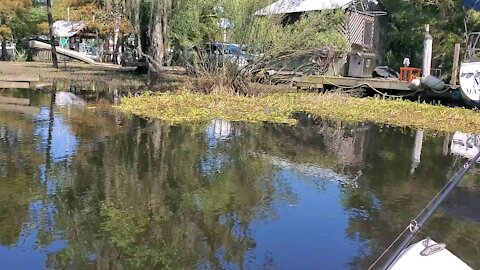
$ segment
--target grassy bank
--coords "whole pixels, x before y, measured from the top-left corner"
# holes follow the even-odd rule
[[[204,122],[213,119],[221,119],[233,121],[260,122],[265,121],[277,123],[295,124],[295,120],[291,118],[293,112],[304,111],[325,118],[333,118],[348,121],[369,121],[402,127],[422,128],[435,131],[445,131],[449,132],[460,131],[474,133],[480,133],[480,112],[471,110],[459,108],[451,108],[401,100],[388,100],[369,98],[355,98],[337,94],[287,93],[266,95],[262,97],[250,97],[212,94],[208,95],[186,92],[176,93],[148,94],[123,99],[121,104],[118,108],[122,111],[149,118],[157,118],[172,124]]]

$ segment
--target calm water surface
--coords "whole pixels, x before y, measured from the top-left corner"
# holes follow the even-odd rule
[[[5,269],[366,269],[455,172],[472,152],[462,133],[431,136],[417,131],[395,129],[366,123],[355,125],[300,116],[301,122],[295,127],[268,124],[254,125],[216,121],[200,126],[169,126],[160,122],[124,116],[112,110],[90,108],[84,101],[65,93],[57,95],[54,107],[49,94],[13,92],[15,96],[27,96],[33,100],[33,109],[0,109],[0,268]],[[480,268],[480,172],[476,169],[468,175],[430,222],[422,235],[448,243],[448,248],[474,268]]]

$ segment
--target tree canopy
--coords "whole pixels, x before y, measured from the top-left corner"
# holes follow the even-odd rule
[[[122,36],[129,37],[141,55],[148,56],[160,65],[169,64],[178,50],[210,41],[226,41],[246,45],[257,52],[279,54],[293,49],[315,47],[332,47],[340,51],[346,49],[346,42],[335,30],[334,24],[341,20],[342,12],[326,12],[306,14],[296,24],[285,27],[282,23],[282,18],[278,16],[254,16],[254,12],[273,2],[273,0],[257,1],[253,0],[112,0],[58,0],[53,2],[53,14],[55,20],[83,20],[91,31],[97,31],[100,38],[107,38],[118,33]],[[434,67],[442,66],[445,71],[451,68],[454,44],[464,42],[464,17],[471,12],[469,24],[474,28],[480,25],[480,16],[478,12],[468,11],[464,8],[462,1],[448,0],[379,0],[389,14],[383,18],[384,36],[383,58],[390,67],[398,68],[406,56],[412,59],[412,65],[421,65],[424,29],[424,24],[429,24],[434,41]],[[0,35],[4,39],[19,39],[39,33],[46,33],[44,3],[40,1],[24,0],[3,0],[0,9]]]

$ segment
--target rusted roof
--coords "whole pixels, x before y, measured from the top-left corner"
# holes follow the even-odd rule
[[[84,22],[78,21],[80,22],[70,21],[56,21],[53,25],[54,36],[59,37],[69,37],[73,36],[86,28],[86,24]]]
[[[262,15],[285,14],[292,13],[313,11],[326,10],[345,7],[350,4],[353,0],[280,0],[256,12],[255,15]]]

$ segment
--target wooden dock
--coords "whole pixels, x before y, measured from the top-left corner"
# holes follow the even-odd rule
[[[401,97],[422,96],[423,98],[444,99],[454,101],[458,101],[461,99],[460,88],[458,85],[446,85],[446,89],[442,91],[435,91],[426,87],[422,87],[418,89],[409,89],[409,82],[392,79],[372,78],[335,77],[333,76],[304,76],[294,80],[292,85],[298,89],[316,89],[320,90],[341,89],[347,90],[357,88],[372,89],[379,94]]]
[[[40,79],[39,75],[18,74],[14,74],[0,73],[0,89],[14,89],[12,88],[21,89],[25,89],[34,88],[36,83],[37,83],[41,80]]]
[[[409,92],[413,93],[418,91],[409,88],[409,84],[408,82],[390,79],[372,78],[361,78],[345,77],[323,76],[304,76],[294,80],[293,86],[302,89],[311,89],[346,88],[361,88],[359,87],[387,90],[395,90],[401,92]]]

